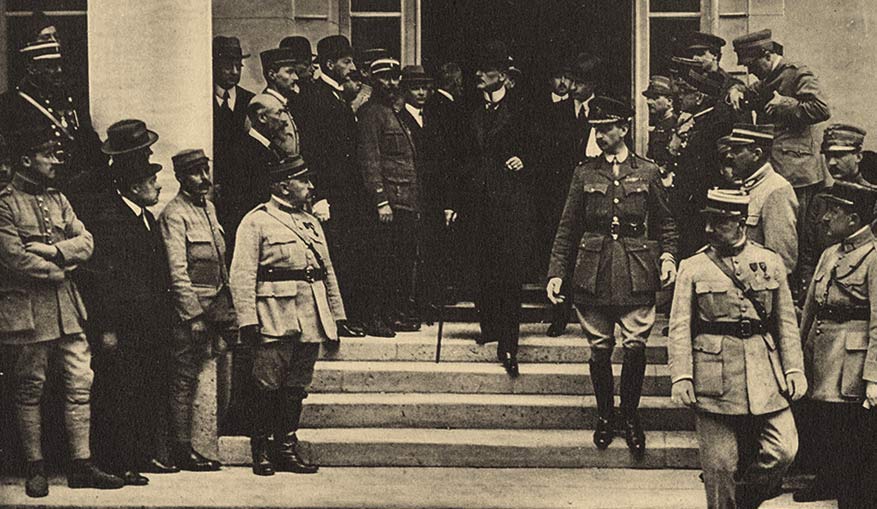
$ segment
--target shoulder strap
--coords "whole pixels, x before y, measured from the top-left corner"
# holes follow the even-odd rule
[[[325,265],[322,257],[313,245],[311,241],[304,236],[298,231],[290,226],[280,218],[266,208],[265,212],[295,234],[298,238],[302,240],[315,257],[320,268],[325,270]]]
[[[752,289],[744,284],[735,274],[719,257],[713,247],[708,247],[705,252],[710,261],[714,263],[729,279],[731,279],[735,286],[742,291],[744,295],[751,303],[762,322],[767,322],[769,317],[765,308],[757,299]]]

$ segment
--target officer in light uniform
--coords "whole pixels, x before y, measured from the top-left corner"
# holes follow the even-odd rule
[[[248,213],[239,226],[230,274],[230,283],[242,341],[253,345],[253,376],[259,388],[253,411],[257,419],[250,439],[255,475],[272,475],[276,471],[315,473],[318,466],[306,463],[297,452],[297,431],[307,389],[311,382],[321,342],[337,342],[338,335],[335,322],[346,318],[344,308],[322,228],[318,220],[305,210],[311,199],[312,186],[309,169],[301,157],[295,156],[270,166],[271,198]],[[268,435],[273,433],[276,452],[272,459],[268,449]]]
[[[708,508],[756,508],[763,501],[776,495],[783,476],[797,453],[798,435],[788,401],[800,399],[807,390],[799,333],[784,264],[777,254],[747,239],[745,225],[749,198],[744,192],[713,189],[708,192],[706,207],[702,211],[706,216],[706,232],[711,244],[680,264],[670,318],[668,349],[673,401],[694,408]]]
[[[829,205],[823,216],[823,225],[830,240],[839,242],[828,248],[821,256],[807,294],[802,319],[806,371],[810,387],[808,395],[818,415],[819,457],[817,476],[823,481],[821,487],[837,495],[840,509],[873,507],[874,499],[873,481],[875,473],[875,407],[877,403],[877,242],[868,224],[873,220],[877,193],[873,187],[838,181],[824,194],[817,195]]]

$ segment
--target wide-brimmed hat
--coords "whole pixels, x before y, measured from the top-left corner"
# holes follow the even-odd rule
[[[296,62],[301,63],[312,63],[316,56],[313,52],[310,41],[306,37],[300,36],[289,36],[280,41],[279,47],[290,50]]]
[[[401,82],[402,86],[420,84],[429,84],[434,82],[433,78],[428,74],[427,74],[422,65],[408,65],[403,68],[401,72]]]
[[[142,120],[134,119],[125,119],[112,124],[107,130],[107,139],[101,147],[101,151],[105,154],[114,156],[142,149],[150,146],[156,142],[159,137],[157,133],[147,128],[146,124]]]
[[[750,196],[746,191],[734,189],[724,189],[714,188],[707,191],[707,201],[705,207],[699,211],[705,214],[712,214],[730,217],[745,217],[748,213],[748,206],[750,202]]]
[[[300,155],[293,155],[280,160],[272,161],[269,165],[268,170],[269,178],[272,183],[277,183],[292,178],[300,178],[309,176],[312,172],[304,160]]]
[[[176,174],[183,174],[191,172],[194,169],[207,165],[209,160],[203,149],[185,149],[172,156],[173,167]]]
[[[213,40],[213,59],[230,59],[241,60],[250,56],[249,54],[243,54],[240,41],[237,37],[216,36]]]

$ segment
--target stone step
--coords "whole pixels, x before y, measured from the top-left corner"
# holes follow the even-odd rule
[[[343,338],[341,346],[337,351],[324,351],[321,358],[325,360],[350,361],[434,361],[436,351],[437,325],[425,326],[418,332],[397,334],[395,338]],[[590,349],[578,325],[570,325],[565,335],[553,338],[545,335],[547,324],[522,324],[518,358],[523,363],[585,363],[590,357]],[[476,323],[450,322],[444,325],[441,355],[441,362],[496,362],[496,342],[481,346],[474,341],[479,335],[479,327]],[[648,363],[663,364],[667,362],[666,337],[661,334],[660,327],[656,326],[648,340],[646,350]],[[621,362],[624,352],[619,346],[613,353],[613,362]]]
[[[638,462],[631,457],[622,437],[616,438],[608,449],[601,451],[594,448],[591,430],[519,430],[497,429],[474,430],[354,428],[300,429],[300,450],[306,458],[325,466],[449,467],[546,468],[556,467],[563,468],[698,468],[697,443],[692,431],[655,431],[646,433],[647,451],[644,459]],[[220,437],[220,459],[226,465],[250,464],[249,439],[245,437]]]
[[[391,393],[464,393],[487,394],[564,394],[573,395],[594,394],[587,365],[577,364],[520,364],[520,377],[511,378],[499,363],[445,362],[374,362],[318,361],[311,392],[332,393],[386,392]],[[669,370],[667,365],[647,365],[643,389],[643,395],[668,396],[670,392]],[[613,370],[616,380],[615,386],[617,394],[622,366],[615,363]]]
[[[329,394],[313,394],[307,399],[302,418],[302,426],[312,428],[406,428],[545,429],[586,429],[594,425],[596,418],[596,401],[593,396],[535,395],[384,393],[333,393]],[[666,397],[642,397],[639,414],[646,430],[694,430],[693,414],[689,409],[676,406]]]

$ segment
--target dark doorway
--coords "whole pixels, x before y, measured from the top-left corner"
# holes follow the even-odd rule
[[[543,93],[547,86],[547,63],[550,59],[563,57],[572,58],[581,50],[597,54],[607,62],[607,72],[598,92],[626,101],[630,99],[631,77],[631,2],[614,0],[422,0],[422,61],[429,71],[448,61],[457,61],[470,71],[469,59],[480,42],[491,39],[502,39],[508,46],[516,65],[524,72],[524,86],[532,93]]]

